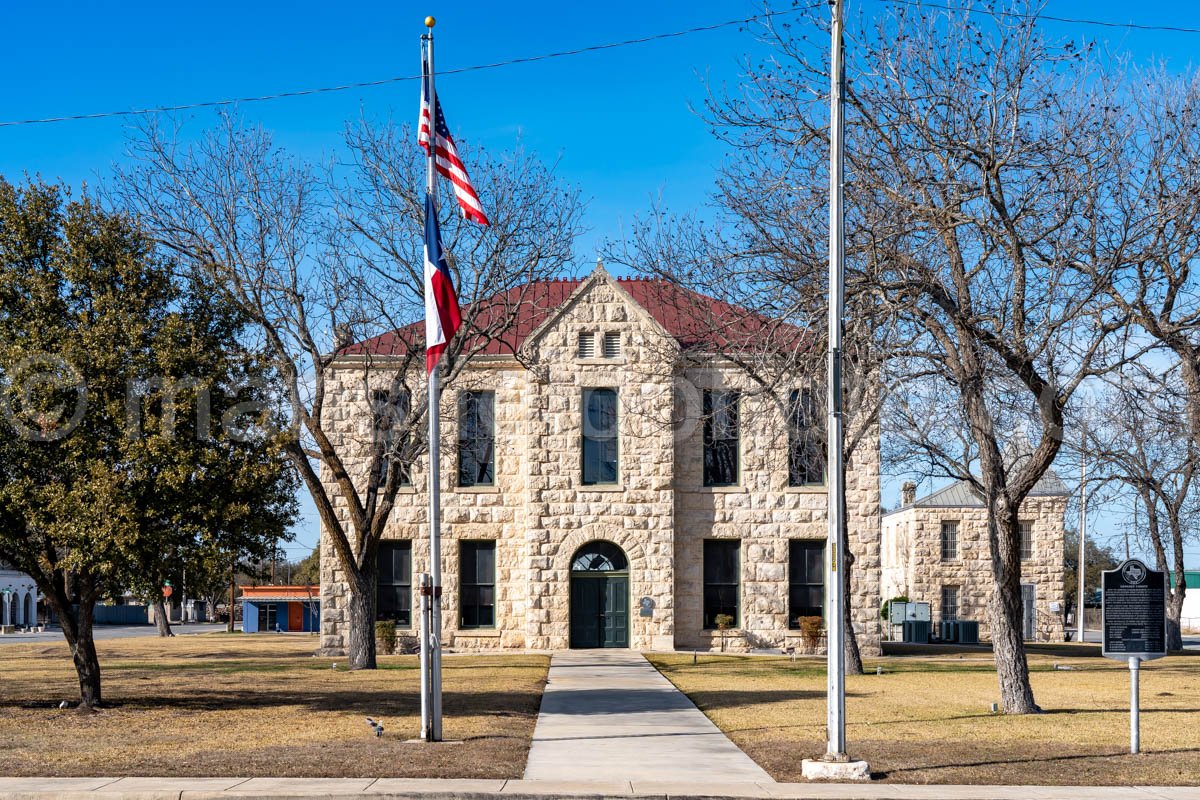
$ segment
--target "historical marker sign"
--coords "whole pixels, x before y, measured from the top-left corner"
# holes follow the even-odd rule
[[[1120,660],[1136,659],[1147,660],[1161,657],[1166,654],[1166,576],[1164,572],[1152,570],[1139,560],[1131,558],[1112,570],[1102,572],[1102,600],[1103,656]]]

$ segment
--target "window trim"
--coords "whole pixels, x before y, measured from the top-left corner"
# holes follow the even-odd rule
[[[718,630],[715,623],[709,624],[708,603],[707,598],[709,586],[734,586],[734,623],[731,629],[735,630],[740,628],[742,624],[742,600],[741,593],[743,586],[742,573],[741,538],[705,538],[702,545],[701,565],[702,589],[701,593],[702,619],[702,626],[704,630]],[[733,544],[736,563],[734,570],[735,582],[731,584],[726,582],[710,583],[707,576],[707,558],[709,543],[719,543],[725,545]],[[713,614],[714,619],[717,614]]]
[[[1019,560],[1023,562],[1033,560],[1035,555],[1034,530],[1034,521],[1030,520],[1019,520],[1018,525],[1018,531],[1020,540],[1019,545]]]
[[[585,487],[589,490],[597,489],[606,490],[621,486],[621,446],[620,425],[621,421],[620,406],[620,393],[617,387],[605,386],[583,387],[579,395],[581,400],[580,413],[580,471],[579,476],[580,486]],[[587,480],[587,441],[602,442],[606,440],[588,436],[589,425],[587,421],[589,398],[594,392],[612,392],[613,400],[614,479],[610,481]]]
[[[379,549],[376,554],[377,573],[376,578],[376,620],[380,619],[379,612],[380,607],[379,597],[382,587],[400,587],[407,586],[408,606],[407,611],[409,619],[405,622],[398,618],[394,620],[397,627],[403,629],[411,629],[413,625],[413,565],[412,561],[413,539],[382,539],[379,543]],[[380,579],[382,572],[380,565],[385,545],[390,548],[403,549],[408,550],[408,581],[395,581],[385,584]]]
[[[457,432],[458,454],[457,486],[462,488],[495,487],[497,479],[495,406],[496,402],[494,390],[486,389],[484,390],[462,390],[458,396],[458,428]],[[463,440],[464,423],[464,403],[471,399],[475,397],[476,409],[483,398],[488,398],[490,402],[490,436],[486,439],[478,437],[471,440]],[[482,441],[489,441],[489,456],[490,480],[485,482],[472,479],[468,482],[463,481],[463,452],[473,444],[476,449]]]
[[[941,562],[952,562],[960,560],[960,551],[958,539],[959,520],[941,520],[939,532],[939,550]],[[947,556],[947,526],[950,526],[949,530],[953,531],[953,545],[951,555]]]
[[[498,548],[496,539],[460,539],[458,543],[459,547],[458,562],[459,569],[458,576],[459,580],[458,599],[458,630],[468,631],[489,630],[497,629],[496,587],[498,566],[497,562]],[[491,624],[467,624],[465,620],[465,612],[467,605],[464,600],[465,590],[469,587],[476,587],[490,586],[492,590],[491,617]],[[492,554],[492,574],[490,583],[482,583],[475,581],[467,582],[465,578],[464,562],[467,544],[476,549],[481,545],[486,545]],[[478,608],[483,606],[478,603],[474,605]]]
[[[702,485],[707,488],[737,487],[742,485],[742,467],[741,406],[742,394],[737,389],[704,389],[702,395]],[[709,469],[709,454],[719,441],[724,443],[733,442],[732,452],[734,460],[732,481],[715,481]],[[733,421],[734,437],[716,440],[714,428],[715,412],[713,411],[715,399],[732,397]],[[728,400],[722,400],[728,409]]]
[[[808,587],[819,586],[821,591],[820,616],[825,620],[825,589],[824,560],[826,541],[822,539],[788,539],[788,630],[799,630],[801,626],[798,621],[799,616],[795,614],[792,605],[792,587],[801,586]],[[794,544],[803,544],[805,550],[816,550],[821,568],[821,579],[819,583],[814,583],[807,581],[794,581],[795,565],[792,557]]]
[[[802,430],[820,431],[819,425],[815,424],[819,415],[819,396],[812,387],[796,387],[790,391],[787,412],[788,449],[787,454],[787,488],[823,487],[827,485],[826,476],[826,458],[822,457],[819,462],[820,468],[820,481],[797,481],[797,473],[793,471],[793,454],[797,448],[801,427],[797,423],[798,411],[804,408],[801,401],[806,397],[810,398],[813,417]],[[819,436],[822,455],[826,452],[824,437]]]

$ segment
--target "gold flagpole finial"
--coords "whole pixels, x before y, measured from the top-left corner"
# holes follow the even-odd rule
[[[435,18],[430,15],[425,18],[424,23],[426,27],[431,29],[435,26],[436,22]]]

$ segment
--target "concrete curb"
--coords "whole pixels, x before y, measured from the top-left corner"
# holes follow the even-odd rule
[[[1200,800],[1200,787],[973,786],[894,784],[701,783],[638,781],[611,781],[602,783],[514,780],[353,779],[215,778],[138,778],[0,778],[0,800],[296,800],[323,797],[339,800],[397,800],[408,797],[423,800],[545,800],[550,797],[568,797],[574,800],[707,800],[753,798],[777,800],[1077,800],[1082,797],[1097,800]]]

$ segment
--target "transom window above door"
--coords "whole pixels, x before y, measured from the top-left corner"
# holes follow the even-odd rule
[[[621,548],[611,542],[601,541],[595,541],[581,547],[573,556],[571,569],[575,572],[613,572],[626,571],[628,567],[627,559]]]

